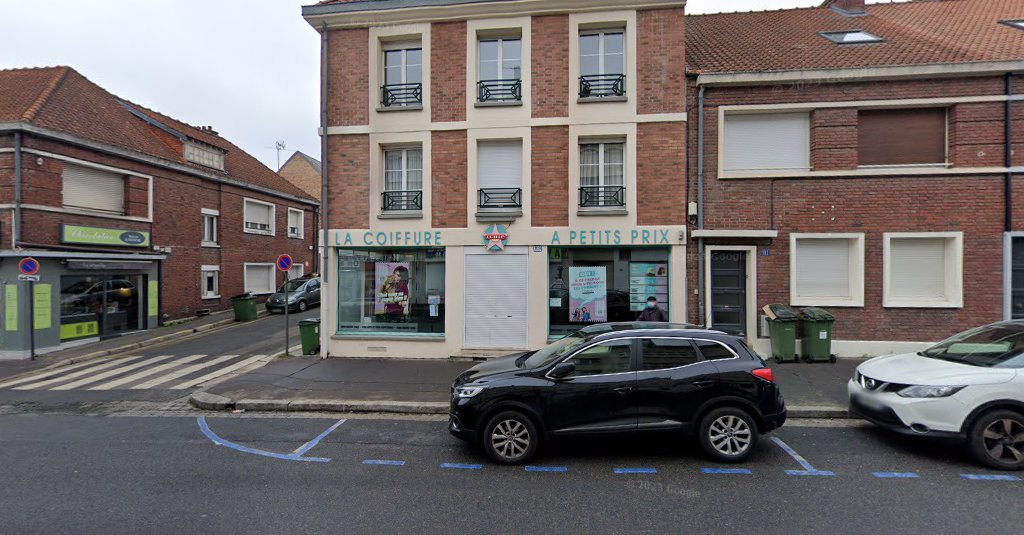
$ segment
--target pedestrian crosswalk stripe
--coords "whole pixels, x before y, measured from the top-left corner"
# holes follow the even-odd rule
[[[182,368],[131,387],[131,389],[149,389],[161,384],[170,382],[208,367],[217,365],[221,363],[238,357],[238,355],[225,355],[213,359],[209,361],[200,362],[196,364]]]
[[[185,389],[200,384],[204,383],[221,376],[234,371],[245,367],[260,360],[269,358],[264,355],[257,355],[225,367],[206,375],[188,380],[171,388],[174,389]]]
[[[50,379],[16,387],[13,390],[31,390],[38,389],[71,379],[84,376],[97,371],[103,370],[129,362],[136,361],[144,357],[139,356],[136,356],[123,359],[115,359],[90,367],[67,374],[62,374]]]
[[[150,368],[148,368],[136,373],[91,387],[87,390],[110,390],[139,380],[191,362],[206,356],[203,354],[197,354],[173,360],[173,361]],[[163,382],[169,381],[173,379],[162,380],[162,377],[157,377]]]
[[[160,356],[143,359],[129,365],[120,367],[95,375],[89,376],[79,380],[70,383],[59,385],[50,390],[70,390],[79,388],[85,385],[97,382],[120,374],[126,372],[163,361],[175,357],[175,355],[162,355]]]
[[[22,384],[33,382],[55,376],[63,374],[72,370],[94,365],[110,360],[108,357],[101,359],[97,359],[81,362],[71,365],[60,367],[47,372],[0,383],[0,388],[7,388]]]

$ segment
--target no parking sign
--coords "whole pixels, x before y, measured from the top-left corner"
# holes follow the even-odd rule
[[[276,264],[279,270],[283,272],[288,272],[293,264],[293,260],[291,256],[287,254],[282,254],[277,258]]]

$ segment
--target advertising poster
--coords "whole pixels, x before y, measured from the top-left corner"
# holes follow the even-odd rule
[[[570,322],[596,323],[607,321],[607,275],[605,267],[581,267],[569,266],[569,304]]]
[[[645,307],[647,298],[654,295],[657,299],[660,307],[668,311],[668,267],[666,263],[653,263],[631,262],[629,271],[630,291],[630,311],[642,311]]]
[[[375,266],[375,290],[374,313],[397,317],[409,315],[409,262],[377,262]]]

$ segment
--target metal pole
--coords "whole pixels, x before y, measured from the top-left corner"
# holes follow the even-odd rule
[[[29,294],[28,298],[29,302],[30,345],[30,360],[34,360],[36,356],[35,349],[35,339],[34,332],[35,328],[34,317],[34,282],[29,280]]]
[[[321,284],[321,303],[324,303],[324,296],[327,296],[327,303],[334,303],[328,288],[329,276],[327,272],[329,265],[329,255],[327,230],[329,226],[329,201],[328,168],[329,157],[327,132],[328,124],[327,104],[328,100],[328,65],[329,39],[326,21],[321,25],[321,90],[320,109],[321,139],[321,189],[320,210],[322,259],[319,267]],[[321,349],[320,354],[323,359],[328,356],[327,345],[327,337],[321,327],[320,344]],[[328,316],[321,304],[321,317],[324,321]],[[334,296],[339,295],[335,292]]]
[[[284,304],[285,330],[286,345],[285,348],[285,356],[290,357],[289,350],[290,345],[289,342],[290,339],[289,334],[290,325],[289,324],[289,312],[290,306],[288,298],[289,288],[288,289],[289,275],[289,271],[285,269],[284,276],[284,298],[285,306]]]

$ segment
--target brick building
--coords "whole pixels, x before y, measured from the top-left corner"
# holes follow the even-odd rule
[[[322,193],[321,187],[322,181],[321,177],[322,167],[320,161],[297,150],[279,169],[278,174],[302,190],[305,194],[314,199],[319,200]]]
[[[2,284],[0,358],[28,357],[30,324],[34,324],[35,346],[40,352],[78,341],[155,327],[162,321],[230,307],[230,297],[248,291],[261,296],[272,292],[283,278],[272,266],[277,254],[289,253],[297,260],[296,274],[312,263],[315,200],[207,127],[196,128],[110,94],[69,67],[0,70],[0,276]],[[38,259],[40,280],[31,287],[17,278],[19,261],[26,256]]]

